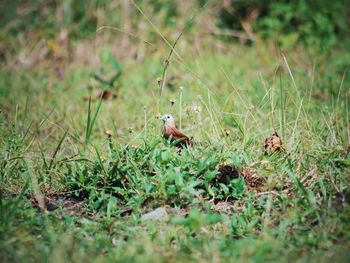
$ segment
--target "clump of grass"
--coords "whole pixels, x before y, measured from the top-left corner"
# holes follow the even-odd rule
[[[235,199],[243,196],[244,182],[237,174],[222,173],[218,166],[223,157],[221,153],[213,154],[217,149],[209,146],[193,149],[183,150],[180,155],[174,147],[164,145],[158,140],[152,140],[142,145],[116,150],[112,150],[109,156],[103,160],[96,149],[97,159],[91,163],[68,163],[64,165],[67,172],[65,178],[68,189],[80,197],[87,198],[92,205],[93,210],[106,204],[109,196],[114,196],[122,203],[137,203],[141,204],[152,200],[154,205],[170,204],[183,207],[199,199],[212,198],[216,200],[229,199]]]

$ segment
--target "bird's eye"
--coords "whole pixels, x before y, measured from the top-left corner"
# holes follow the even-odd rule
[[[168,119],[170,119],[170,116],[167,116]]]

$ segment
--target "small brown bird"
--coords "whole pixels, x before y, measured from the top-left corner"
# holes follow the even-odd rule
[[[161,119],[164,123],[163,138],[167,139],[171,138],[171,141],[178,141],[178,143],[176,143],[176,146],[181,147],[188,146],[192,146],[192,143],[189,137],[184,134],[176,128],[175,121],[172,115],[168,114],[166,114],[161,117]]]

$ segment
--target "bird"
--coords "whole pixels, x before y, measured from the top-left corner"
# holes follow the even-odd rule
[[[176,128],[175,121],[174,117],[173,116],[169,114],[165,114],[160,118],[164,123],[163,138],[167,139],[171,138],[171,142],[178,141],[175,145],[175,146],[183,148],[185,146],[192,146],[192,143],[189,137]]]

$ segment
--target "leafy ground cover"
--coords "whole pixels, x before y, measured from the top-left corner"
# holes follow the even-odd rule
[[[56,52],[46,54],[49,59],[28,67],[9,60],[0,68],[0,150],[1,195],[0,204],[0,254],[3,262],[79,262],[83,261],[110,262],[176,262],[181,261],[224,262],[228,261],[257,262],[263,261],[348,262],[350,242],[349,141],[349,79],[347,68],[342,66],[347,54],[343,51],[334,52],[332,56],[314,56],[299,47],[284,52],[271,51],[268,44],[257,42],[249,46],[207,37],[200,45],[185,33],[168,62],[163,63],[171,48],[163,43],[140,60],[117,58],[115,45],[106,43],[94,49],[94,58],[90,57],[91,48],[85,51],[85,58],[68,63],[52,59]],[[181,130],[193,137],[193,147],[180,151],[161,137],[162,125],[158,117],[165,113],[173,114]],[[273,153],[265,151],[264,146],[276,131],[283,145]],[[89,42],[75,41],[75,49],[94,45]]]

